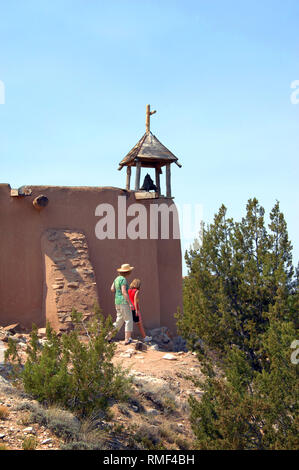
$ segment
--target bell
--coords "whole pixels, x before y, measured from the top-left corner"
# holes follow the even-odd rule
[[[151,175],[147,174],[144,179],[144,181],[142,187],[139,189],[143,190],[148,191],[146,192],[153,190],[153,191],[157,191],[157,188],[150,176]]]

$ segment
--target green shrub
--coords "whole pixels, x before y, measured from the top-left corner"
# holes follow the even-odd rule
[[[24,438],[22,445],[23,450],[35,450],[37,446],[38,442],[36,437],[34,436],[28,436]]]
[[[72,316],[74,327],[72,332],[58,336],[48,322],[46,330],[46,340],[43,346],[40,345],[37,334],[37,327],[33,326],[30,341],[27,348],[27,360],[23,370],[19,371],[19,375],[22,379],[25,391],[30,394],[39,401],[48,405],[55,404],[77,412],[81,416],[89,415],[94,409],[106,409],[111,399],[125,400],[128,396],[130,381],[120,367],[113,365],[112,360],[116,346],[105,339],[107,335],[112,329],[112,322],[110,317],[104,320],[98,307],[95,307],[95,315],[87,324],[83,323],[82,314],[73,309]],[[9,344],[5,360],[11,360],[19,364],[19,359],[13,344]],[[81,340],[83,329],[87,338],[86,343]]]

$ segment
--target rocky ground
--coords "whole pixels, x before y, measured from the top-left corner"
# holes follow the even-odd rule
[[[141,448],[192,449],[194,445],[194,438],[189,421],[188,397],[191,393],[199,399],[203,392],[185,377],[192,375],[197,378],[202,378],[199,362],[193,353],[188,352],[179,338],[170,338],[166,328],[152,331],[153,341],[147,345],[136,340],[131,345],[124,345],[123,341],[116,341],[117,347],[114,362],[123,366],[133,378],[133,394],[129,403],[115,403],[111,405],[109,419],[103,419],[102,428],[103,447],[110,441],[112,448]],[[25,447],[32,446],[37,450],[62,449],[69,440],[59,433],[53,422],[64,415],[66,421],[71,422],[71,426],[77,426],[76,418],[68,413],[58,409],[42,410],[39,404],[12,385],[7,374],[8,368],[3,362],[3,353],[6,347],[7,332],[0,328],[0,448],[21,450]],[[13,330],[8,333],[17,340],[19,350],[24,351],[28,336]],[[32,418],[43,413],[47,413],[49,425],[42,425]],[[94,432],[90,422],[85,422],[83,427],[87,441]]]

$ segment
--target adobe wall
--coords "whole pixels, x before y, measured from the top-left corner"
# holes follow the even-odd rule
[[[178,306],[182,307],[182,274],[180,240],[107,239],[99,240],[95,233],[95,227],[99,217],[95,217],[95,208],[102,203],[113,204],[117,217],[118,196],[127,194],[127,206],[137,202],[145,205],[149,216],[149,206],[158,200],[135,201],[134,191],[126,193],[117,188],[30,186],[33,195],[22,197],[11,197],[9,184],[1,184],[0,192],[0,326],[18,322],[30,328],[33,322],[40,327],[44,326],[47,318],[51,318],[51,310],[54,300],[48,296],[49,283],[60,283],[63,277],[55,263],[52,246],[46,236],[56,230],[60,233],[75,232],[74,243],[78,237],[83,239],[81,249],[70,246],[69,254],[76,249],[77,264],[81,264],[77,254],[86,251],[84,275],[93,269],[94,278],[90,279],[90,286],[86,284],[87,277],[82,280],[82,287],[88,289],[93,285],[94,291],[89,291],[89,301],[95,294],[105,315],[111,313],[115,318],[114,298],[109,289],[116,274],[116,268],[125,263],[129,263],[135,267],[131,279],[138,277],[142,282],[141,301],[144,323],[147,329],[165,325],[175,332],[174,314]],[[49,205],[39,212],[33,207],[32,200],[41,193],[49,198]],[[160,199],[159,202],[170,204],[172,200]],[[75,267],[71,266],[70,272],[77,276]],[[68,284],[62,288],[67,292]]]

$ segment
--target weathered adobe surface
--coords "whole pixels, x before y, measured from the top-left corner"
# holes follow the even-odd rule
[[[94,302],[98,301],[94,271],[90,261],[86,237],[83,233],[63,230],[48,230],[43,234],[42,241],[42,248],[45,258],[44,308],[47,320],[57,329],[71,329],[72,321],[70,314],[73,308],[83,313],[83,319],[87,320],[93,313]]]

